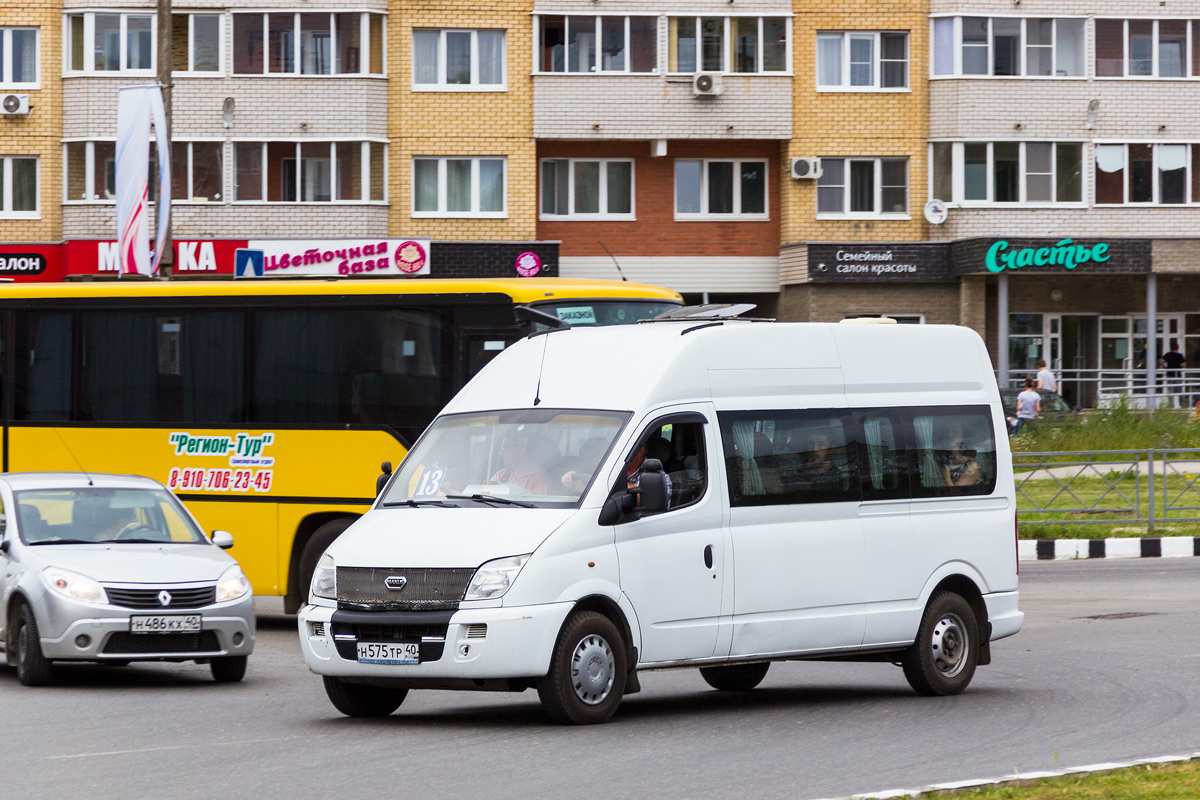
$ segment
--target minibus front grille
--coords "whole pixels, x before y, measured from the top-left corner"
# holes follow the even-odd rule
[[[475,568],[403,568],[337,567],[338,604],[340,608],[373,611],[394,610],[398,611],[447,610],[457,609],[475,572]]]

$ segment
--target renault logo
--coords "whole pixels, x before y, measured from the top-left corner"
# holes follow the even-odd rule
[[[173,596],[168,592],[164,590],[158,593],[157,598],[160,603],[163,607],[169,606],[171,602]]]
[[[386,588],[393,591],[400,591],[404,589],[407,583],[407,578],[403,576],[389,576],[384,581]]]

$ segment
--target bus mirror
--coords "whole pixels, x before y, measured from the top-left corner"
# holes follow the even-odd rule
[[[390,461],[386,461],[381,463],[381,474],[377,477],[375,493],[377,497],[381,494],[387,483],[392,473],[392,465]]]

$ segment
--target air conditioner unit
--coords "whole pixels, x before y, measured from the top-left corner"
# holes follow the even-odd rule
[[[25,94],[6,94],[0,101],[0,110],[5,115],[28,115],[30,112],[29,95]]]
[[[790,173],[792,178],[798,180],[810,180],[820,178],[822,173],[820,158],[793,157],[791,160],[791,166]]]
[[[723,93],[722,76],[718,74],[704,73],[699,73],[693,76],[693,92],[694,96],[716,96]]]

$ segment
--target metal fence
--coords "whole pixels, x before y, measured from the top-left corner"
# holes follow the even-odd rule
[[[1200,522],[1200,449],[1151,449],[1084,452],[1053,452],[1013,453],[1013,460],[1019,520],[1029,523],[1078,524],[1145,524],[1152,534],[1157,523]]]
[[[1153,382],[1148,381],[1145,367],[1108,369],[1064,369],[1056,372],[1059,393],[1073,406],[1087,408],[1111,405],[1120,397],[1126,397],[1131,405],[1138,408],[1152,408],[1165,406],[1191,408],[1200,398],[1200,368],[1184,368],[1173,371],[1161,366],[1157,371]],[[1009,370],[1007,386],[1019,389],[1026,378],[1035,377],[1033,370]]]

